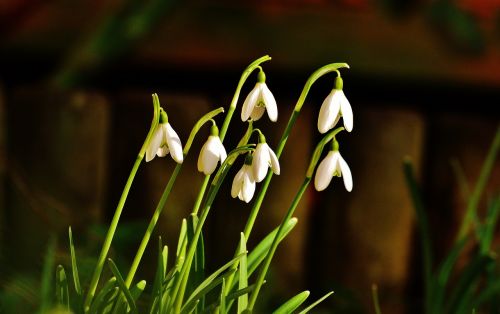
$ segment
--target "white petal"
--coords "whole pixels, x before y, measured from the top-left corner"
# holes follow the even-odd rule
[[[259,89],[258,82],[256,85],[248,95],[245,100],[242,107],[241,117],[242,121],[247,121],[252,113],[257,104],[257,100],[259,95]]]
[[[349,167],[343,158],[342,158],[339,153],[339,158],[338,160],[340,167],[344,183],[345,187],[348,192],[351,192],[353,187],[353,182],[351,172]]]
[[[234,198],[238,197],[239,193],[240,193],[243,183],[243,177],[245,174],[245,164],[238,172],[234,178],[233,181],[231,191],[231,196]]]
[[[346,131],[351,132],[353,127],[353,114],[351,106],[345,95],[342,90],[338,92],[341,93],[340,102],[341,113],[343,118],[344,126],[346,130]]]
[[[182,145],[180,140],[177,134],[173,129],[169,123],[164,124],[164,128],[166,135],[166,140],[168,144],[169,149],[173,159],[178,163],[182,163],[183,162],[183,158]]]
[[[146,162],[148,162],[152,160],[156,155],[161,143],[163,133],[162,129],[159,124],[154,131],[146,151]]]
[[[219,137],[217,135],[216,137],[216,145],[218,146],[217,151],[218,149],[219,159],[221,164],[224,162],[227,157],[227,154],[225,148],[222,143]]]
[[[316,171],[315,181],[314,183],[317,191],[321,191],[327,188],[333,177],[333,175],[338,158],[338,152],[330,151],[326,157],[322,160]]]
[[[274,122],[276,122],[278,117],[278,113],[276,101],[273,95],[265,83],[262,83],[261,97],[262,97],[265,104],[265,107],[270,120]]]
[[[256,121],[260,119],[263,115],[265,111],[265,108],[260,106],[255,106],[250,116],[250,118],[254,121]]]
[[[239,195],[241,200],[247,202],[245,203],[249,203],[253,196],[255,191],[255,187],[256,183],[251,179],[251,175],[252,174],[248,175],[248,172],[250,172],[250,169],[247,170],[247,176],[246,174],[243,178],[243,182],[242,189],[240,195]]]
[[[277,175],[281,174],[280,173],[280,165],[277,157],[273,150],[269,148],[270,164],[270,166],[273,172]]]
[[[340,104],[338,90],[333,90],[325,99],[320,109],[318,120],[318,129],[320,133],[325,133],[329,130],[333,128],[338,120],[338,117],[340,109]]]
[[[206,175],[212,174],[216,168],[219,160],[219,147],[217,144],[216,136],[209,136],[208,140],[206,141],[201,150],[198,160],[198,171],[202,172]]]
[[[269,164],[270,160],[270,155],[268,151],[269,149],[267,143],[259,143],[254,153],[252,163],[252,170],[253,176],[256,182],[261,182],[265,177],[268,171]]]

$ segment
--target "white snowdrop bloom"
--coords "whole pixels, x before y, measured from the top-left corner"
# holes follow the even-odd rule
[[[335,127],[341,116],[343,117],[344,126],[347,131],[351,133],[353,126],[353,114],[351,106],[342,89],[342,81],[341,77],[337,77],[335,83],[335,87],[323,102],[319,113],[318,122],[318,129],[320,133],[325,133]]]
[[[162,111],[160,119],[160,123],[157,125],[148,145],[146,152],[146,162],[151,161],[157,154],[159,157],[163,157],[170,153],[173,159],[178,163],[183,163],[183,151],[181,142],[177,134],[168,122],[168,118],[166,118],[166,114]]]
[[[231,191],[231,196],[234,198],[238,197],[241,200],[247,203],[249,203],[252,198],[254,194],[256,185],[255,181],[253,177],[251,165],[245,163],[241,169],[237,173],[233,181]]]
[[[265,82],[265,75],[263,71],[260,71],[258,77],[258,81],[252,91],[248,95],[245,100],[242,107],[241,117],[242,121],[246,121],[250,118],[255,121],[261,118],[266,110],[271,121],[276,122],[278,117],[278,113],[276,101],[273,95],[267,86]]]
[[[253,155],[252,168],[254,178],[256,182],[261,182],[267,174],[269,166],[275,174],[280,175],[280,167],[278,159],[275,154],[266,142],[260,142],[257,146]]]
[[[213,124],[211,133],[201,150],[198,160],[197,167],[198,165],[198,171],[202,172],[206,175],[212,174],[215,170],[217,166],[218,162],[223,163],[227,156],[226,151],[219,137],[217,127]]]
[[[315,187],[317,191],[321,191],[326,189],[334,176],[343,177],[344,184],[347,191],[352,191],[353,184],[351,172],[349,167],[345,161],[340,154],[338,150],[331,150],[327,155],[321,162],[316,171],[316,174],[314,182]]]

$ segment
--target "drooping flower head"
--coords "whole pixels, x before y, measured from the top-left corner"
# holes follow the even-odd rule
[[[258,80],[254,88],[248,95],[245,100],[242,107],[241,117],[242,121],[246,121],[250,118],[255,121],[261,118],[266,110],[271,121],[275,122],[277,121],[278,113],[276,101],[273,95],[267,86],[265,82],[266,78],[264,73],[261,69],[258,75]]]
[[[180,140],[177,134],[168,122],[168,117],[165,111],[161,108],[160,116],[160,120],[158,125],[157,125],[148,145],[146,152],[146,162],[151,161],[156,156],[163,157],[170,153],[173,159],[178,163],[183,163],[183,156],[182,145]]]
[[[197,165],[198,167],[198,171],[202,172],[206,175],[212,174],[215,170],[217,166],[218,162],[223,163],[227,156],[226,151],[220,139],[219,135],[219,131],[217,127],[214,122],[211,128],[210,135],[205,143],[202,148],[199,156]]]
[[[314,182],[315,187],[317,191],[322,191],[326,189],[334,176],[343,177],[344,185],[347,191],[351,192],[352,190],[353,184],[351,172],[349,167],[345,161],[342,157],[339,152],[339,147],[338,142],[334,139],[332,144],[332,148],[327,155],[321,162],[316,170],[316,174]]]
[[[254,194],[256,184],[252,172],[252,155],[248,153],[244,164],[238,172],[235,177],[232,184],[231,192],[231,196],[234,198],[238,197],[241,200],[247,203],[249,203],[252,198]]]
[[[276,155],[266,142],[264,135],[260,132],[259,141],[253,155],[252,168],[253,175],[256,182],[260,182],[266,177],[269,166],[275,174],[280,175],[280,167],[278,159]]]
[[[324,133],[334,128],[341,117],[343,117],[344,126],[347,131],[351,133],[353,126],[353,115],[351,106],[342,89],[343,87],[343,81],[339,73],[339,76],[335,78],[335,87],[326,98],[323,102],[319,113],[318,122],[318,129],[320,133]]]

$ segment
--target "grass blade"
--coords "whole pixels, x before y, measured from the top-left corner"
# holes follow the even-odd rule
[[[50,308],[52,301],[52,287],[51,283],[53,279],[53,274],[55,254],[56,240],[55,236],[51,236],[49,240],[47,250],[45,256],[42,273],[41,285],[40,292],[41,297],[40,304],[40,313],[44,313]]]
[[[198,292],[198,294],[188,302],[185,303],[181,310],[181,313],[188,313],[191,309],[194,304],[198,304],[199,302],[203,297],[217,286],[227,279],[230,275],[234,274],[235,270],[229,270],[228,272],[219,277],[214,280],[208,285]]]
[[[492,172],[493,168],[495,164],[497,154],[500,148],[500,126],[499,126],[496,133],[491,146],[481,170],[479,177],[469,200],[466,211],[464,219],[457,235],[457,241],[465,237],[469,231],[474,219],[477,214],[477,207],[479,203],[482,193]]]
[[[116,278],[117,283],[119,287],[124,295],[133,314],[137,314],[138,312],[135,302],[129,290],[126,286],[124,280],[115,264],[112,260],[113,259],[108,259],[108,264],[113,274]]]
[[[301,306],[306,300],[309,297],[310,293],[309,291],[303,291],[290,299],[283,304],[277,309],[272,313],[275,314],[286,314],[291,313]]]
[[[129,290],[134,301],[137,301],[140,296],[143,292],[145,288],[147,283],[145,280],[141,280],[134,286]]]
[[[57,303],[64,307],[68,310],[70,309],[69,300],[68,284],[66,274],[63,266],[59,264],[56,270],[56,299]]]
[[[430,234],[429,222],[424,207],[419,188],[414,175],[413,165],[410,158],[405,158],[403,164],[403,168],[408,187],[411,195],[417,219],[419,230],[422,254],[423,269],[424,275],[425,297],[426,302],[425,306],[426,311],[428,314],[431,307],[430,301],[431,297],[431,288],[432,256],[432,244]]]
[[[298,314],[305,314],[309,312],[309,311],[315,307],[320,303],[327,298],[332,294],[333,294],[333,291],[331,291],[313,303],[305,309]]]
[[[96,313],[103,313],[103,310],[110,300],[113,300],[112,296],[118,289],[116,286],[116,279],[117,278],[113,277],[108,280],[108,281],[98,293],[95,298],[89,309],[89,313],[93,314]]]
[[[244,289],[248,286],[247,267],[247,256],[246,241],[245,237],[242,232],[240,235],[240,245],[239,254],[242,255],[239,264],[239,290]],[[248,304],[248,294],[242,294],[238,299],[238,308],[237,313],[239,314],[243,312],[247,308]]]
[[[493,240],[497,223],[498,221],[500,210],[500,194],[493,201],[488,210],[485,222],[481,229],[480,245],[482,254],[487,254],[491,248],[491,244]]]
[[[224,265],[217,270],[204,280],[193,292],[188,299],[187,298],[186,304],[200,297],[202,291],[214,281],[219,275],[230,267],[235,263],[236,263],[242,258],[242,254],[240,254]]]
[[[249,277],[258,267],[261,264],[270,248],[273,240],[275,237],[279,227],[277,227],[262,240],[248,255],[247,260],[248,272]],[[279,240],[280,243],[290,232],[296,225],[298,221],[296,217],[292,218],[286,223],[282,232],[283,236]]]
[[[378,293],[378,289],[377,285],[373,284],[372,287],[372,297],[374,309],[376,314],[382,314],[379,301]]]
[[[162,240],[160,235],[158,242],[158,253],[157,266],[152,292],[152,296],[153,300],[150,307],[149,312],[152,313],[162,313],[163,307],[162,301],[163,297],[163,284],[165,276],[165,271],[164,260],[165,260],[162,249]]]
[[[458,309],[461,299],[465,298],[468,291],[470,287],[474,285],[477,281],[482,273],[486,271],[487,266],[495,260],[489,256],[479,255],[474,258],[464,270],[457,283],[455,287],[452,291],[448,300],[450,300],[447,306],[447,313],[457,313]]]
[[[68,233],[69,237],[69,241],[71,258],[72,273],[73,277],[74,285],[76,293],[80,296],[82,295],[82,291],[80,281],[78,269],[77,264],[75,251],[71,227],[69,227]]]

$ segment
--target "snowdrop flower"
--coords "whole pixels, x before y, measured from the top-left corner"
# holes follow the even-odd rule
[[[326,157],[322,161],[316,170],[316,174],[314,184],[317,191],[322,191],[326,189],[334,176],[343,177],[344,184],[347,191],[350,192],[352,191],[353,184],[351,172],[349,167],[338,151],[338,143],[336,140],[333,144],[334,146],[332,150],[330,150]]]
[[[273,95],[267,86],[265,82],[266,77],[263,71],[261,70],[258,75],[258,81],[253,89],[246,98],[243,104],[242,108],[241,117],[242,121],[246,121],[250,118],[255,121],[261,118],[266,110],[271,121],[276,122],[277,120],[278,114],[276,101]]]
[[[160,117],[160,121],[158,125],[157,125],[148,145],[146,152],[146,162],[151,161],[157,154],[159,157],[163,157],[170,153],[173,159],[178,163],[183,163],[183,156],[182,145],[180,140],[177,134],[168,122],[168,118],[166,113],[161,109]]]
[[[269,166],[275,174],[280,175],[280,167],[278,159],[276,155],[268,145],[265,140],[264,136],[261,134],[259,142],[261,142],[257,146],[253,155],[252,168],[253,175],[256,182],[261,182],[267,174]]]
[[[326,98],[323,103],[320,110],[318,120],[318,129],[320,133],[325,133],[335,127],[341,116],[343,117],[344,127],[349,133],[353,127],[353,115],[351,106],[342,89],[343,87],[343,83],[342,79],[339,75],[335,80],[335,87]]]
[[[253,177],[251,164],[252,162],[252,155],[248,154],[243,167],[239,170],[234,179],[232,185],[231,192],[231,196],[234,198],[238,197],[241,200],[247,203],[249,203],[253,196],[254,195],[256,183]]]
[[[223,163],[227,156],[226,151],[219,137],[219,131],[216,125],[214,123],[211,128],[211,134],[208,139],[205,143],[202,148],[199,156],[197,165],[198,167],[198,171],[203,172],[206,176],[211,174],[215,171],[218,162]]]

